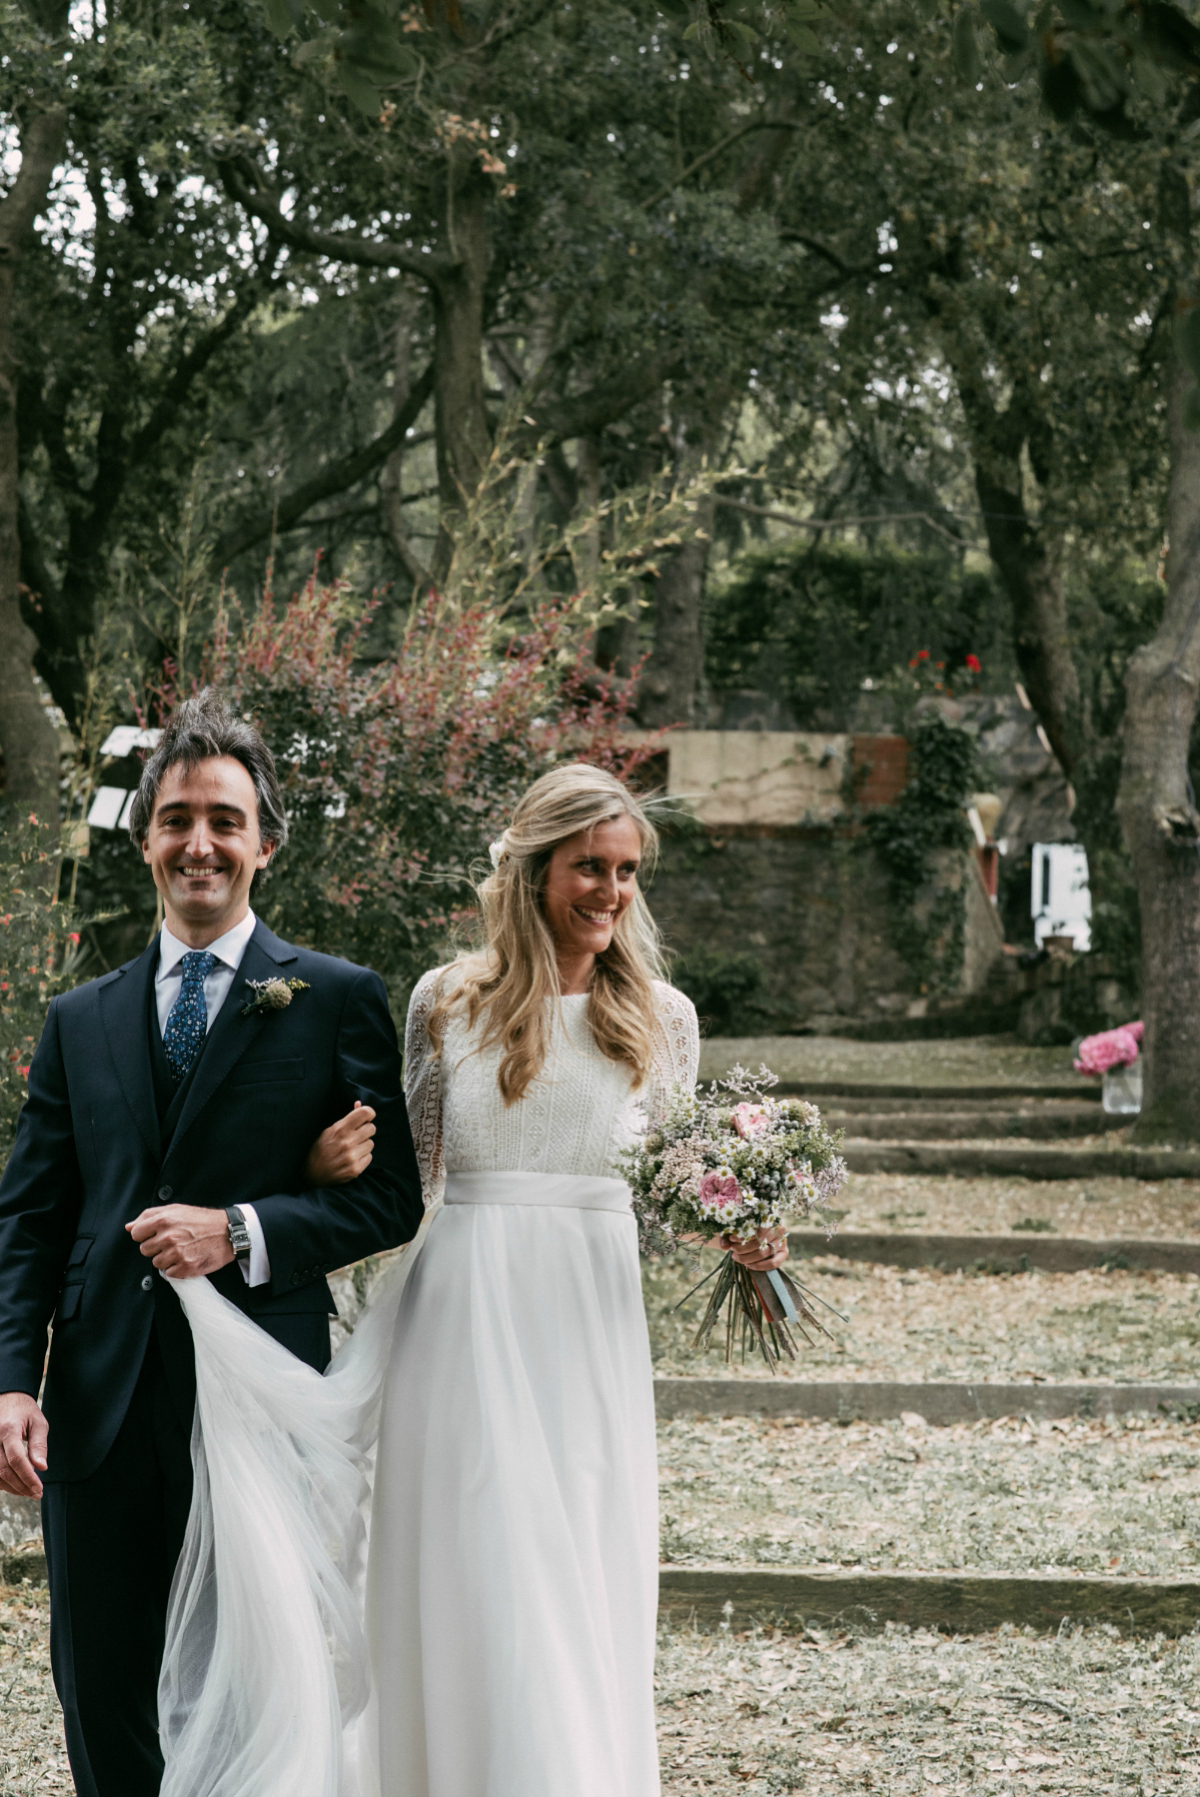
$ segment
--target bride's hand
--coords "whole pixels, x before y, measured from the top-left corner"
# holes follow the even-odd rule
[[[782,1265],[789,1257],[786,1230],[777,1227],[769,1230],[760,1230],[754,1243],[737,1244],[724,1237],[720,1238],[721,1245],[732,1251],[734,1260],[754,1271],[769,1271]]]
[[[373,1156],[373,1140],[375,1133],[375,1110],[356,1100],[352,1111],[322,1132],[310,1150],[305,1162],[304,1173],[309,1185],[319,1186],[346,1183],[358,1177],[369,1165]]]

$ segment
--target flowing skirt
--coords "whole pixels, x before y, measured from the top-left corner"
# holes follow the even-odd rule
[[[657,1588],[657,1491],[652,1377],[633,1219],[620,1182],[512,1174],[450,1176],[446,1206],[401,1304],[381,1426],[368,1582],[369,1632],[378,1693],[382,1797],[657,1797],[659,1782],[653,1708],[653,1657]]]
[[[659,1797],[652,1682],[657,1580],[657,1500],[652,1377],[628,1190],[614,1180],[511,1173],[451,1176],[446,1200],[375,1292],[353,1335],[323,1378],[297,1362],[201,1280],[180,1284],[197,1352],[196,1495],[172,1598],[159,1703],[166,1765],[162,1797],[557,1797]]]

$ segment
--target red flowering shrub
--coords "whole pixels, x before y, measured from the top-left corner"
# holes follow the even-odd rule
[[[238,631],[223,629],[209,652],[207,675],[259,726],[278,760],[289,816],[291,839],[254,903],[270,926],[289,939],[372,966],[403,991],[444,953],[454,924],[472,905],[470,877],[530,780],[564,757],[593,760],[625,776],[655,748],[629,750],[619,739],[627,702],[612,691],[587,692],[566,610],[548,605],[528,620],[519,636],[498,647],[494,616],[481,607],[457,611],[433,598],[414,616],[396,659],[367,665],[359,656],[372,609],[339,585],[320,586],[314,578],[286,607],[267,601],[256,618]]]
[[[17,818],[9,816],[0,829],[0,1165],[10,1147],[27,1090],[28,1071],[51,998],[79,978],[78,933],[68,930],[73,918],[68,907],[54,902],[49,891],[54,879],[53,840],[33,816]]]

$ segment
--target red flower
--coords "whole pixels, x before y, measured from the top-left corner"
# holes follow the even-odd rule
[[[982,671],[982,665],[980,659],[972,653],[966,655],[966,666],[973,674],[980,674]]]
[[[30,1066],[26,1065],[27,1066],[19,1066],[18,1071],[22,1077],[27,1079],[30,1071]]]
[[[930,650],[924,649],[918,652],[917,657],[917,661],[927,661],[930,657]]]
[[[81,936],[79,932],[69,932],[69,939],[74,945],[78,946],[81,940]]]

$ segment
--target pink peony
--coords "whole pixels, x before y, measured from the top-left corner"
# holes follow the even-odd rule
[[[1088,1075],[1099,1076],[1114,1067],[1131,1064],[1139,1058],[1139,1043],[1144,1034],[1144,1025],[1141,1021],[1087,1037],[1080,1043],[1079,1056],[1074,1063],[1075,1070]]]
[[[748,1139],[762,1133],[768,1129],[770,1120],[764,1105],[748,1102],[742,1102],[733,1108],[732,1118],[735,1129],[744,1138]]]
[[[700,1198],[702,1202],[714,1204],[719,1210],[735,1206],[741,1195],[737,1179],[732,1175],[722,1176],[714,1172],[708,1172],[703,1177],[700,1187]]]

